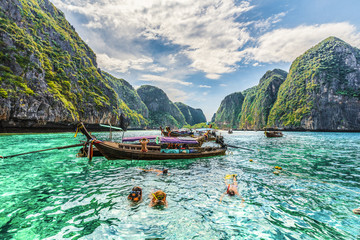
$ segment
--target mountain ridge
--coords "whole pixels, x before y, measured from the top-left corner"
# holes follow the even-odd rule
[[[237,104],[240,117],[235,123],[236,128],[248,130],[260,130],[268,127],[273,128],[280,128],[286,130],[335,131],[360,131],[360,50],[335,37],[329,37],[316,45],[294,60],[285,79],[285,74],[275,82],[269,81],[273,85],[261,94],[261,86],[267,78],[268,71],[260,80],[258,85],[244,91],[245,98],[241,105],[241,111],[238,103],[228,103],[230,109],[222,109],[222,104],[218,109],[228,114],[230,118],[222,119],[223,122],[235,120],[237,115],[230,114]],[[215,115],[215,123],[217,119],[218,111]],[[258,100],[258,105],[254,104]]]

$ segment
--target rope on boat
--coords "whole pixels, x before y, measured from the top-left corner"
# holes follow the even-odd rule
[[[83,126],[82,124],[81,126],[77,126],[75,136],[74,134],[74,138],[76,138],[79,130],[84,127]]]

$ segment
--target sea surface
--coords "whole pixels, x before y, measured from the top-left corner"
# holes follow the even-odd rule
[[[89,165],[87,158],[76,157],[79,148],[55,150],[10,158],[0,159],[0,239],[360,239],[360,215],[353,214],[352,210],[360,207],[360,133],[332,133],[284,132],[284,138],[266,138],[263,132],[235,132],[230,135],[223,133],[226,143],[255,150],[251,151],[241,149],[229,148],[226,156],[221,156],[203,159],[156,161],[107,160],[103,157],[95,157]],[[0,135],[0,155],[5,156],[25,152],[79,143],[83,136],[74,137],[74,133],[51,134]],[[220,204],[219,199],[226,189],[224,178],[228,174],[237,174],[240,196],[236,197],[225,196]],[[167,193],[168,207],[163,209],[150,208],[148,196],[154,190],[162,190]],[[133,205],[126,198],[133,186],[143,187],[144,198],[140,204]],[[124,136],[135,136],[160,134],[160,131],[128,131]],[[165,176],[143,171],[138,168],[169,169],[169,175]],[[109,133],[95,133],[99,139],[109,138]],[[274,174],[275,166],[283,167],[279,174]],[[120,139],[122,133],[115,133],[113,139]]]

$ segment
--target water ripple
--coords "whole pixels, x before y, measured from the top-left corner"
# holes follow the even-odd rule
[[[95,158],[90,166],[85,159],[75,157],[77,149],[69,149],[42,153],[0,160],[0,236],[4,239],[148,239],[332,239],[360,239],[360,218],[352,213],[352,209],[360,207],[360,161],[360,133],[314,133],[286,132],[284,138],[274,139],[266,139],[262,132],[235,132],[231,135],[224,134],[227,143],[256,150],[252,152],[239,149],[229,149],[227,156],[179,161],[108,161],[102,157]],[[0,136],[1,155],[6,155],[46,148],[77,143],[72,134],[42,134],[38,135],[18,135]],[[221,195],[225,190],[224,178],[225,174],[237,174],[240,195],[246,200],[243,204],[240,197],[225,197],[220,204],[219,200]],[[169,207],[161,209],[149,208],[149,193],[159,189],[164,190],[168,196]],[[136,185],[143,187],[144,197],[140,204],[130,204],[127,200],[127,193]],[[170,168],[170,176],[158,176],[154,173],[138,170],[151,167],[157,169]],[[144,131],[134,131],[127,134],[134,136],[143,135]],[[273,174],[275,165],[283,167],[279,174]],[[108,137],[107,133],[97,133],[99,138]],[[145,133],[151,136],[159,131]],[[22,149],[15,147],[21,142]]]

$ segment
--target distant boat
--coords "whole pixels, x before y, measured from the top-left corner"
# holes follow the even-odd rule
[[[232,128],[231,130],[230,128],[228,131],[228,134],[232,134],[233,132]]]
[[[280,131],[268,131],[264,130],[266,131],[264,132],[266,136],[266,137],[270,138],[275,137],[283,137],[283,133]]]

